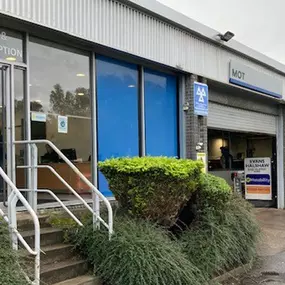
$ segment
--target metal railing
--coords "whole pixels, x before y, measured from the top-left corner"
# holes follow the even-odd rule
[[[31,148],[31,165],[23,166],[18,166],[18,168],[25,168],[31,170],[32,189],[24,189],[32,194],[32,204],[35,211],[37,211],[37,193],[45,191],[54,197],[57,201],[60,200],[54,193],[48,189],[42,190],[38,190],[37,179],[37,170],[40,168],[45,168],[50,170],[67,188],[76,198],[80,200],[83,205],[92,213],[93,217],[93,221],[94,225],[99,226],[99,222],[106,227],[109,233],[109,239],[113,233],[113,211],[111,205],[109,201],[80,171],[54,144],[48,140],[27,140],[23,141],[15,141],[14,144],[20,144],[29,145]],[[55,169],[48,165],[38,165],[38,155],[37,144],[42,144],[49,145],[57,154],[73,171],[90,189],[92,192],[92,201],[93,207],[91,207],[56,171]],[[100,213],[100,198],[106,206],[108,213],[108,222],[106,222],[101,218]],[[70,211],[68,209],[68,213],[78,224],[82,224],[74,215],[70,215]],[[60,206],[64,205],[61,201]],[[63,208],[66,210],[66,207]]]
[[[29,203],[21,193],[19,190],[6,174],[0,166],[0,175],[10,188],[11,192],[8,198],[8,209],[10,213],[11,220],[6,216],[2,210],[0,210],[0,214],[8,224],[12,237],[12,243],[13,249],[18,249],[18,239],[24,247],[30,254],[34,256],[35,260],[34,269],[34,278],[33,282],[25,273],[26,280],[31,284],[36,285],[40,285],[40,252],[41,254],[40,245],[40,226],[38,217],[36,213],[32,208]],[[24,239],[17,229],[17,220],[16,205],[13,204],[17,201],[20,200],[23,205],[27,210],[33,219],[35,235],[34,242],[34,249],[32,249]]]

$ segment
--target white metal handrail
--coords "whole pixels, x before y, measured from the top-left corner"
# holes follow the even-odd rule
[[[64,204],[51,190],[47,189],[37,189],[36,192],[39,193],[47,193],[53,197],[61,206],[70,216],[79,226],[83,226],[83,225],[79,220]],[[27,192],[34,191],[31,189],[20,189],[22,193],[23,192]]]
[[[72,187],[66,185],[66,181],[51,167],[47,167],[62,181],[75,196],[81,200],[87,209],[92,211],[93,217],[95,217],[94,222],[100,221],[108,230],[110,239],[113,232],[113,211],[110,203],[108,199],[89,181],[71,161],[49,140],[24,140],[22,141],[15,141],[14,144],[24,144],[28,145],[39,144],[45,144],[50,146],[68,166],[78,175],[83,182],[89,186],[92,191],[93,209],[86,202]],[[107,209],[108,213],[108,224],[100,217],[99,204],[99,197],[103,201]],[[42,166],[28,166],[28,168],[37,168]]]
[[[0,216],[2,216],[5,221],[6,221],[9,226],[10,230],[12,230],[12,233],[16,234],[17,238],[19,239],[22,244],[31,255],[35,255],[37,254],[36,251],[32,250],[30,246],[27,243],[22,236],[15,227],[12,226],[9,222],[9,220],[6,214],[0,209]]]
[[[35,168],[40,169],[44,169],[44,168],[49,170],[65,185],[68,189],[68,190],[72,192],[76,198],[78,198],[87,209],[93,214],[94,214],[94,211],[93,210],[85,200],[72,188],[70,184],[65,181],[54,168],[48,165],[39,165],[37,166],[30,166],[32,167],[26,166],[18,166],[16,167],[22,169]],[[99,216],[97,217],[96,217],[108,230],[109,226],[100,216]],[[56,199],[60,200],[50,189],[46,189],[45,191],[49,191],[49,195],[50,194]],[[41,192],[40,190],[36,190],[36,192]],[[60,201],[62,206],[62,208],[64,204]]]
[[[0,213],[4,218],[6,222],[8,222],[10,228],[12,232],[12,236],[16,236],[17,240],[19,240],[28,251],[28,252],[35,257],[34,274],[34,281],[30,281],[30,283],[36,285],[40,285],[40,251],[41,253],[40,246],[40,227],[39,220],[37,215],[28,202],[15,185],[6,174],[0,166],[0,174],[3,179],[11,189],[12,191],[9,196],[8,203],[8,207],[11,212],[12,210],[14,215],[16,218],[16,207],[12,207],[11,203],[14,197],[17,197],[18,201],[19,199],[23,205],[27,210],[31,216],[33,220],[34,224],[35,235],[34,242],[34,250],[30,247],[21,235],[17,230],[16,225],[17,223],[13,224],[13,222],[8,219],[2,211]],[[11,239],[15,240],[14,238]]]

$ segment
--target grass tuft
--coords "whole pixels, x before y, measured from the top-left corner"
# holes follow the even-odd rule
[[[27,281],[22,273],[20,265],[20,259],[17,253],[13,250],[11,246],[11,242],[7,225],[5,221],[0,217],[0,285],[28,285]]]
[[[205,208],[201,213],[199,221],[189,229],[182,234],[181,240],[185,253],[190,261],[197,266],[207,279],[209,279],[219,274],[247,263],[253,259],[256,255],[256,246],[260,231],[256,219],[252,212],[252,207],[245,200],[240,197],[233,195],[224,206],[224,208],[217,209],[215,208]]]
[[[108,241],[108,236],[105,230],[93,231],[92,224],[77,230],[71,235],[72,240],[93,265],[96,269],[96,274],[100,276],[107,284],[118,285],[198,285],[206,283],[201,271],[189,261],[181,250],[180,246],[169,238],[167,232],[157,226],[145,221],[132,219],[125,217],[117,217],[115,221],[115,233],[111,241]]]

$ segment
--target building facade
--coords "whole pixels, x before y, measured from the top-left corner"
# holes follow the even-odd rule
[[[3,142],[26,139],[46,139],[52,141],[72,160],[77,164],[79,169],[98,186],[104,195],[111,196],[106,181],[97,169],[97,162],[111,157],[128,156],[160,155],[196,159],[199,154],[205,154],[208,171],[225,178],[230,182],[233,171],[243,170],[245,158],[269,157],[271,161],[272,199],[266,204],[284,209],[284,108],[285,66],[233,40],[226,43],[220,40],[218,32],[202,25],[154,1],[140,0],[134,1],[86,0],[4,1],[0,2],[0,47],[2,118],[1,130]],[[71,176],[57,158],[50,155],[43,145],[39,147],[39,161],[48,160],[80,193],[84,194],[89,191],[82,183]],[[208,115],[196,114],[195,103],[195,86],[197,82],[207,87],[209,96]],[[24,164],[26,147],[17,144],[14,152],[4,151],[2,161],[15,160],[11,167]],[[39,171],[39,187],[51,189],[59,193],[64,192],[64,187],[43,171]],[[10,169],[19,187],[25,187],[25,173],[20,169],[14,172]],[[222,157],[230,157],[230,162],[221,163],[221,150],[229,152]]]

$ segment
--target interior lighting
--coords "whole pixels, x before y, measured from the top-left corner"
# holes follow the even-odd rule
[[[82,92],[78,92],[77,95],[82,96],[85,94]]]
[[[128,85],[128,88],[135,88],[135,85]]]
[[[76,76],[79,77],[85,77],[85,74],[83,73],[77,73]]]
[[[7,57],[6,60],[9,61],[16,61],[16,58],[14,57]]]

